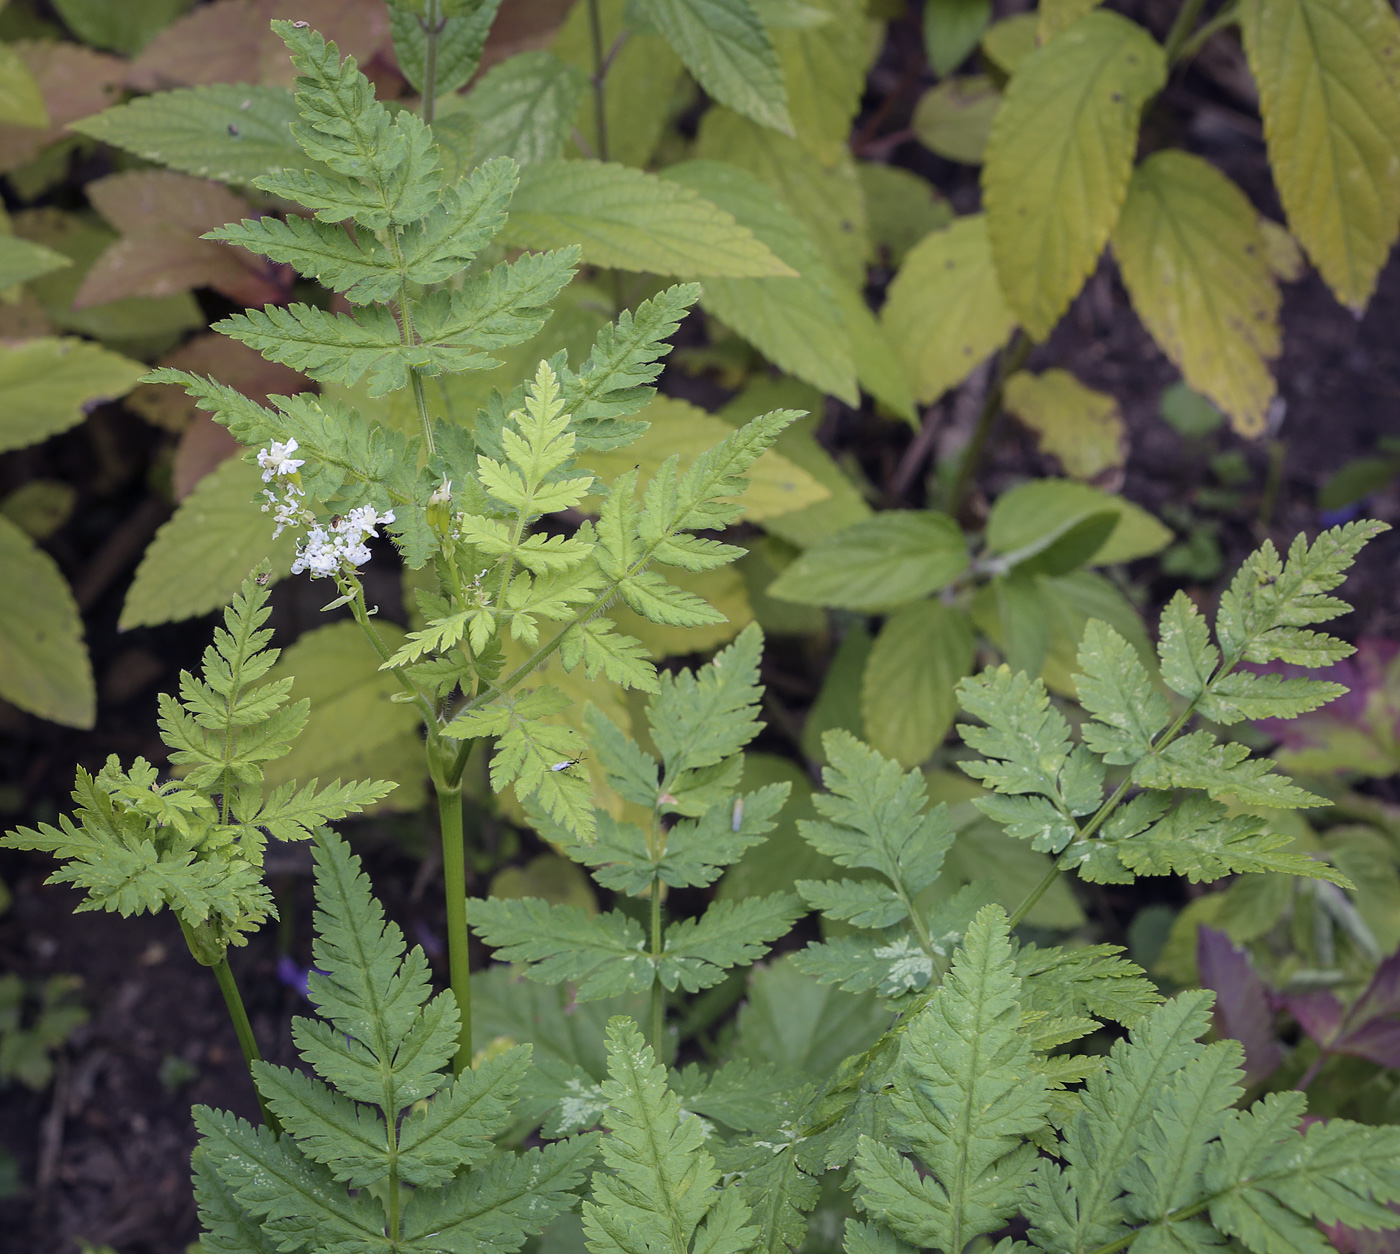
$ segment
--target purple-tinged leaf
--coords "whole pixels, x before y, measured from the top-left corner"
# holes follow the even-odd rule
[[[1394,1229],[1378,1231],[1353,1229],[1344,1225],[1323,1226],[1322,1230],[1339,1254],[1400,1254],[1400,1230]],[[1397,1211],[1397,1225],[1400,1225],[1400,1205],[1391,1204],[1391,1209]]]
[[[1216,992],[1215,1016],[1218,1032],[1239,1041],[1244,1048],[1246,1084],[1253,1084],[1264,1080],[1276,1070],[1283,1060],[1283,1053],[1273,1033],[1273,1017],[1264,985],[1253,968],[1246,951],[1236,947],[1225,933],[1203,926],[1198,931],[1197,959],[1202,985]]]
[[[1341,1003],[1331,992],[1324,990],[1313,990],[1308,992],[1284,995],[1277,1000],[1297,1021],[1307,1035],[1324,1048],[1328,1048],[1340,1030],[1345,1012]]]

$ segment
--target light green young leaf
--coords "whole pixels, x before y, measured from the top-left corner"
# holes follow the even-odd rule
[[[1219,664],[1219,652],[1211,643],[1209,630],[1204,619],[1184,592],[1178,591],[1163,611],[1159,623],[1159,654],[1163,681],[1175,692],[1189,700],[1197,700],[1205,691]]]
[[[1400,25],[1392,8],[1381,0],[1246,0],[1239,11],[1246,58],[1259,88],[1269,159],[1290,228],[1341,302],[1358,314],[1365,308],[1400,226],[1400,96],[1396,93],[1393,50],[1400,37]]]
[[[0,292],[29,280],[72,264],[69,258],[39,244],[11,235],[0,235]]]
[[[868,741],[877,750],[908,768],[927,760],[951,729],[957,710],[955,691],[958,682],[972,671],[975,643],[966,614],[933,598],[907,604],[889,617],[877,636],[862,678],[861,709]]]
[[[749,0],[647,0],[644,12],[666,38],[701,85],[714,99],[759,123],[792,135],[793,131],[781,69],[772,41]]]
[[[0,609],[0,697],[28,712],[70,726],[90,728],[95,720],[96,695],[90,660],[83,639],[83,626],[74,598],[57,564],[8,518],[0,517],[0,578],[6,587],[24,594],[7,597]]]
[[[998,497],[989,515],[985,539],[989,554],[1002,555],[1009,566],[1043,552],[1047,543],[1066,534],[1068,529],[1097,513],[1112,511],[1118,514],[1118,524],[1096,552],[1086,558],[1083,564],[1095,566],[1125,562],[1160,551],[1173,540],[1173,533],[1145,510],[1121,497],[1084,484],[1062,479],[1039,479],[1017,486]]]
[[[695,191],[647,172],[598,161],[540,161],[522,169],[519,186],[512,201],[510,218],[500,240],[515,247],[544,248],[578,243],[590,264],[691,278],[782,276],[794,272],[749,227]]]
[[[885,511],[869,520],[855,524],[807,549],[768,587],[769,594],[783,599],[847,609],[880,610],[914,601],[947,586],[968,566],[967,545],[960,528],[949,516],[932,511]]]
[[[1165,82],[1166,66],[1162,48],[1139,26],[1113,13],[1098,11],[1087,15],[1020,62],[1011,78],[988,143],[982,181],[992,255],[1007,303],[1037,341],[1045,339],[1091,272],[1107,239],[1126,194],[1135,147],[1140,110]]]
[[[959,724],[959,732],[968,746],[983,755],[986,760],[960,762],[962,770],[1001,792],[1014,795],[1036,793],[1057,799],[1060,775],[1071,758],[1069,727],[1062,715],[1051,704],[1043,683],[1004,665],[963,680],[957,688],[961,707],[986,725]]]

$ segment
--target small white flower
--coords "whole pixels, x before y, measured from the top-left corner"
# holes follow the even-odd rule
[[[429,498],[429,504],[451,504],[451,491],[452,481],[444,476],[439,485]]]
[[[271,482],[274,477],[296,474],[299,468],[305,464],[304,459],[295,459],[290,456],[299,448],[295,438],[291,438],[285,443],[273,442],[269,448],[260,450],[257,459],[259,465],[262,469],[262,482]]]
[[[346,563],[357,567],[369,561],[371,556],[367,541],[378,536],[377,526],[394,521],[393,510],[380,515],[373,506],[367,505],[355,508],[336,518],[327,526],[318,524],[311,527],[306,541],[299,549],[292,570],[293,574],[309,571],[313,577],[333,575]]]

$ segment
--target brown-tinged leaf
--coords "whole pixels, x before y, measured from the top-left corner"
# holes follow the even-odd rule
[[[121,59],[71,43],[55,41],[19,41],[12,45],[37,82],[50,118],[50,126],[46,128],[0,124],[0,172],[16,169],[29,161],[50,144],[61,138],[68,123],[103,109],[117,100],[125,65]]]
[[[172,463],[172,494],[177,502],[188,496],[203,477],[240,451],[241,445],[228,431],[207,414],[199,413],[186,429],[179,442]]]
[[[388,44],[388,10],[379,0],[217,0],[196,8],[162,32],[132,62],[127,75],[128,86],[143,92],[167,87],[239,82],[290,87],[296,77],[284,44],[269,27],[276,17],[304,21],[336,43],[341,52],[365,63]]]
[[[284,299],[288,287],[279,280],[282,270],[249,253],[199,238],[203,233],[250,214],[247,203],[218,183],[166,170],[142,170],[116,174],[89,184],[86,190],[92,205],[124,236],[108,248],[88,272],[74,300],[75,309],[133,296],[162,296],[209,286],[244,304],[260,305]]]
[[[289,395],[308,390],[313,386],[306,377],[280,364],[268,361],[254,350],[238,342],[214,333],[205,333],[195,337],[160,359],[158,364],[209,376],[260,403],[265,403],[270,395]],[[127,397],[126,404],[155,425],[174,431],[185,431],[198,412],[193,400],[179,388],[147,384],[139,387]]]

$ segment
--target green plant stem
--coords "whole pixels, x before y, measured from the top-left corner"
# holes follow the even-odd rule
[[[606,163],[610,158],[606,114],[606,78],[609,65],[603,49],[603,33],[599,0],[587,0],[592,50],[593,69],[591,77],[595,123],[595,139],[597,158]]]
[[[264,1122],[274,1135],[280,1137],[282,1129],[279,1121],[267,1105],[263,1096],[257,1085],[253,1064],[262,1060],[247,1013],[226,955],[212,968],[228,1010],[254,1086],[254,1090]]]
[[[1265,483],[1262,493],[1256,523],[1259,534],[1266,534],[1273,521],[1282,485],[1284,467],[1288,450],[1287,442],[1275,437],[1269,444],[1267,469]]]
[[[422,26],[425,36],[425,48],[421,114],[424,121],[430,125],[434,121],[439,40],[446,20],[442,12],[442,0],[427,0]]]
[[[1178,63],[1189,61],[1214,34],[1238,22],[1239,8],[1238,0],[1230,0],[1215,15],[1203,24],[1188,38],[1183,41],[1175,56]]]
[[[950,495],[948,512],[956,518],[962,514],[973,489],[987,443],[1001,411],[1006,380],[1024,364],[1032,346],[1029,336],[1019,328],[1012,341],[1000,355],[995,377],[984,398],[969,442],[962,452],[954,485]]]
[[[651,948],[655,971],[651,993],[651,1042],[653,1051],[659,1061],[662,1057],[662,1047],[664,1031],[665,992],[659,976],[659,962],[662,950],[661,884],[659,878],[653,878],[650,904]]]
[[[416,370],[410,369],[409,375],[417,412],[424,438],[426,448],[430,456],[435,452],[435,445],[422,377]]]
[[[457,1004],[460,1016],[457,1051],[454,1060],[454,1074],[460,1074],[472,1065],[471,999],[463,816],[460,784],[452,788],[434,772],[433,782],[438,808],[447,920],[449,967],[449,984]]]
[[[1164,43],[1164,48],[1168,64],[1175,64],[1181,56],[1182,48],[1195,27],[1204,6],[1205,0],[1183,0]]]

